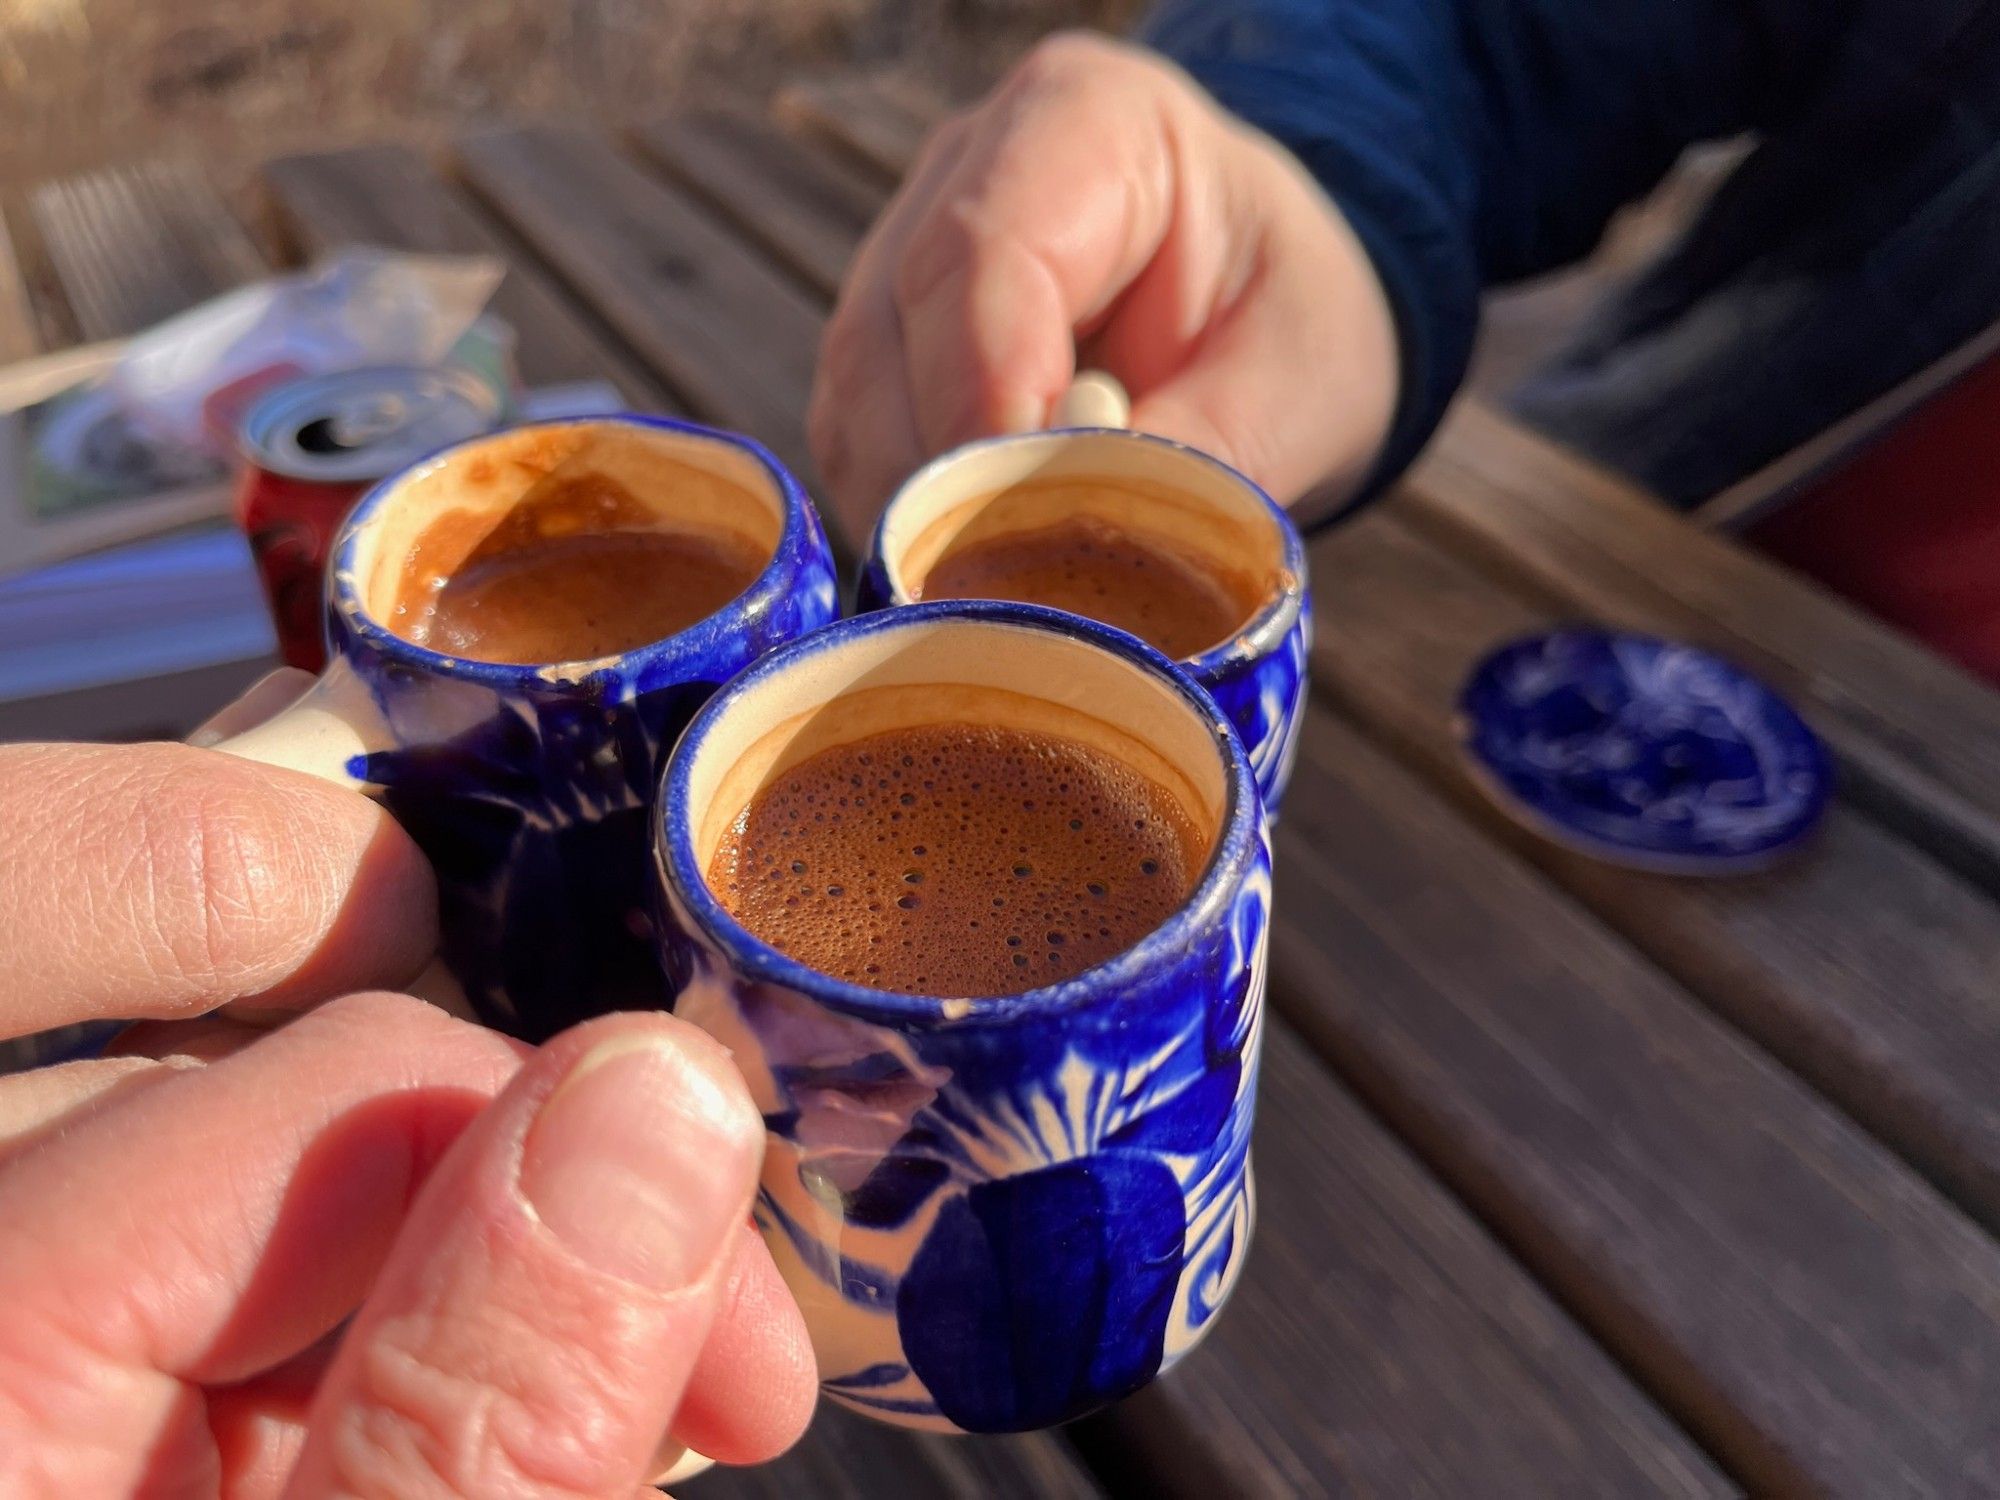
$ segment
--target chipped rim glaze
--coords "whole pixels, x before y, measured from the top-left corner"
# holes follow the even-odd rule
[[[746,622],[767,611],[791,586],[801,550],[811,546],[813,522],[809,499],[802,487],[767,448],[750,437],[673,418],[636,412],[522,423],[497,434],[483,434],[443,447],[377,483],[362,496],[336,533],[330,554],[327,587],[328,607],[355,638],[384,657],[425,673],[477,682],[501,691],[530,684],[575,685],[613,668],[649,679],[683,665],[694,669],[717,650],[725,634],[740,633]],[[778,498],[782,522],[768,563],[742,594],[680,632],[615,655],[585,660],[539,664],[496,663],[439,652],[399,637],[371,613],[362,601],[355,554],[365,530],[402,487],[454,461],[483,444],[529,431],[608,424],[655,429],[736,449],[748,455],[766,475]]]

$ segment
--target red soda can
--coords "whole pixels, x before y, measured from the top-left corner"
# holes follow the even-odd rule
[[[246,412],[239,434],[246,466],[236,498],[235,515],[257,561],[283,657],[288,664],[317,672],[325,663],[323,582],[332,536],[353,505],[369,487],[442,447],[495,430],[506,408],[502,393],[469,370],[379,367],[315,376],[286,384],[262,396]]]

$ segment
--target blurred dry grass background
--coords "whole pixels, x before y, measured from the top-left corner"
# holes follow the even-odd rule
[[[427,142],[480,119],[583,115],[609,121],[639,119],[694,85],[763,87],[791,73],[835,64],[900,65],[952,88],[975,88],[1042,31],[1070,23],[1122,28],[1143,0],[0,0],[0,189],[139,156],[192,153],[227,181],[256,159],[287,149],[388,137]]]

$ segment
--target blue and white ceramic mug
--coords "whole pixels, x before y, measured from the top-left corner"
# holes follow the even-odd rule
[[[378,795],[424,850],[439,876],[444,964],[482,1020],[535,1041],[599,1011],[666,1004],[653,931],[648,811],[666,752],[702,702],[764,652],[838,617],[836,571],[821,525],[804,491],[765,449],[749,439],[659,417],[621,416],[526,425],[445,449],[365,494],[334,539],[328,578],[329,667],[316,688],[279,718],[219,748],[312,772]],[[475,534],[495,526],[554,465],[607,476],[681,530],[736,536],[769,553],[768,564],[737,599],[680,633],[603,659],[514,666],[445,654],[402,638],[388,627],[407,560],[439,519],[456,513]]]
[[[1255,781],[1233,728],[1185,674],[1135,638],[1068,614],[1014,604],[954,600],[848,619],[764,657],[698,712],[669,762],[658,811],[657,855],[666,904],[664,963],[679,992],[675,1008],[732,1048],[770,1129],[756,1219],[807,1320],[828,1394],[887,1422],[941,1430],[1012,1431],[1058,1424],[1129,1393],[1175,1362],[1203,1335],[1242,1266],[1253,1220],[1249,1149],[1266,969],[1271,860]],[[1144,773],[1179,799],[1211,843],[1207,865],[1187,903],[1131,949],[1066,981],[1012,996],[980,1000],[883,992],[815,972],[751,935],[716,899],[704,875],[727,828],[762,786],[817,750],[906,726],[993,722],[1070,736]]]
[[[1262,603],[1231,635],[1180,664],[1220,704],[1244,742],[1268,810],[1274,816],[1289,775],[1304,714],[1312,619],[1305,553],[1297,528],[1261,488],[1233,468],[1184,445],[1114,425],[1066,428],[975,442],[939,457],[910,477],[891,500],[876,528],[860,580],[858,603],[863,610],[910,604],[922,597],[926,573],[958,545],[1041,529],[1080,511],[1125,531],[1158,538],[1180,554],[1268,583]],[[1052,497],[1019,491],[1026,481],[1096,477],[1113,481],[1100,489],[1064,489],[1059,512],[1049,508]],[[1114,398],[1097,415],[1117,419],[1123,402]]]

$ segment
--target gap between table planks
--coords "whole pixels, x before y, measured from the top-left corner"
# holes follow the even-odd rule
[[[744,105],[713,105],[683,110],[633,131],[634,144],[651,163],[702,200],[806,283],[819,298],[832,302],[857,242],[882,205],[887,193],[879,177],[819,150],[813,142],[786,135],[781,129]]]
[[[1962,1200],[1990,1228],[2000,1228],[2000,908],[1975,887],[1837,799],[1818,842],[1789,863],[1761,876],[1699,881],[1634,873],[1561,851],[1494,813],[1459,759],[1452,719],[1456,692],[1471,664],[1488,648],[1551,623],[1547,614],[1406,528],[1400,500],[1315,542],[1310,553],[1318,588],[1320,636],[1313,660],[1316,687],[1442,785],[1495,836],[1509,841],[1653,959]]]
[[[884,80],[832,77],[798,81],[780,90],[771,104],[774,117],[788,128],[821,137],[888,184],[902,179],[914,164],[926,135],[945,110],[944,102],[924,95],[914,85],[886,86]]]
[[[1284,1024],[1267,1016],[1253,1156],[1258,1222],[1245,1275],[1202,1347],[1156,1386],[1075,1430],[1077,1441],[1128,1492],[1209,1500],[1215,1496],[1381,1495],[1391,1497],[1708,1495],[1735,1487],[1659,1413],[1383,1127],[1365,1112]]]
[[[11,363],[32,357],[45,347],[44,336],[34,308],[29,282],[18,245],[17,234],[23,214],[10,208],[0,208],[0,364]]]
[[[1274,913],[1273,992],[1278,1008],[1712,1454],[1757,1493],[1988,1493],[2000,1488],[2000,1247],[1879,1144],[1727,1026],[1352,728],[1319,709],[1307,731],[1279,838],[1282,897]]]
[[[748,1468],[717,1468],[675,1486],[675,1494],[689,1500],[882,1500],[930,1500],[930,1496],[963,1500],[1016,1496],[1052,1500],[1091,1500],[1105,1493],[1057,1435],[1045,1433],[969,1440],[950,1436],[902,1432],[822,1402],[808,1437],[776,1462]]]

